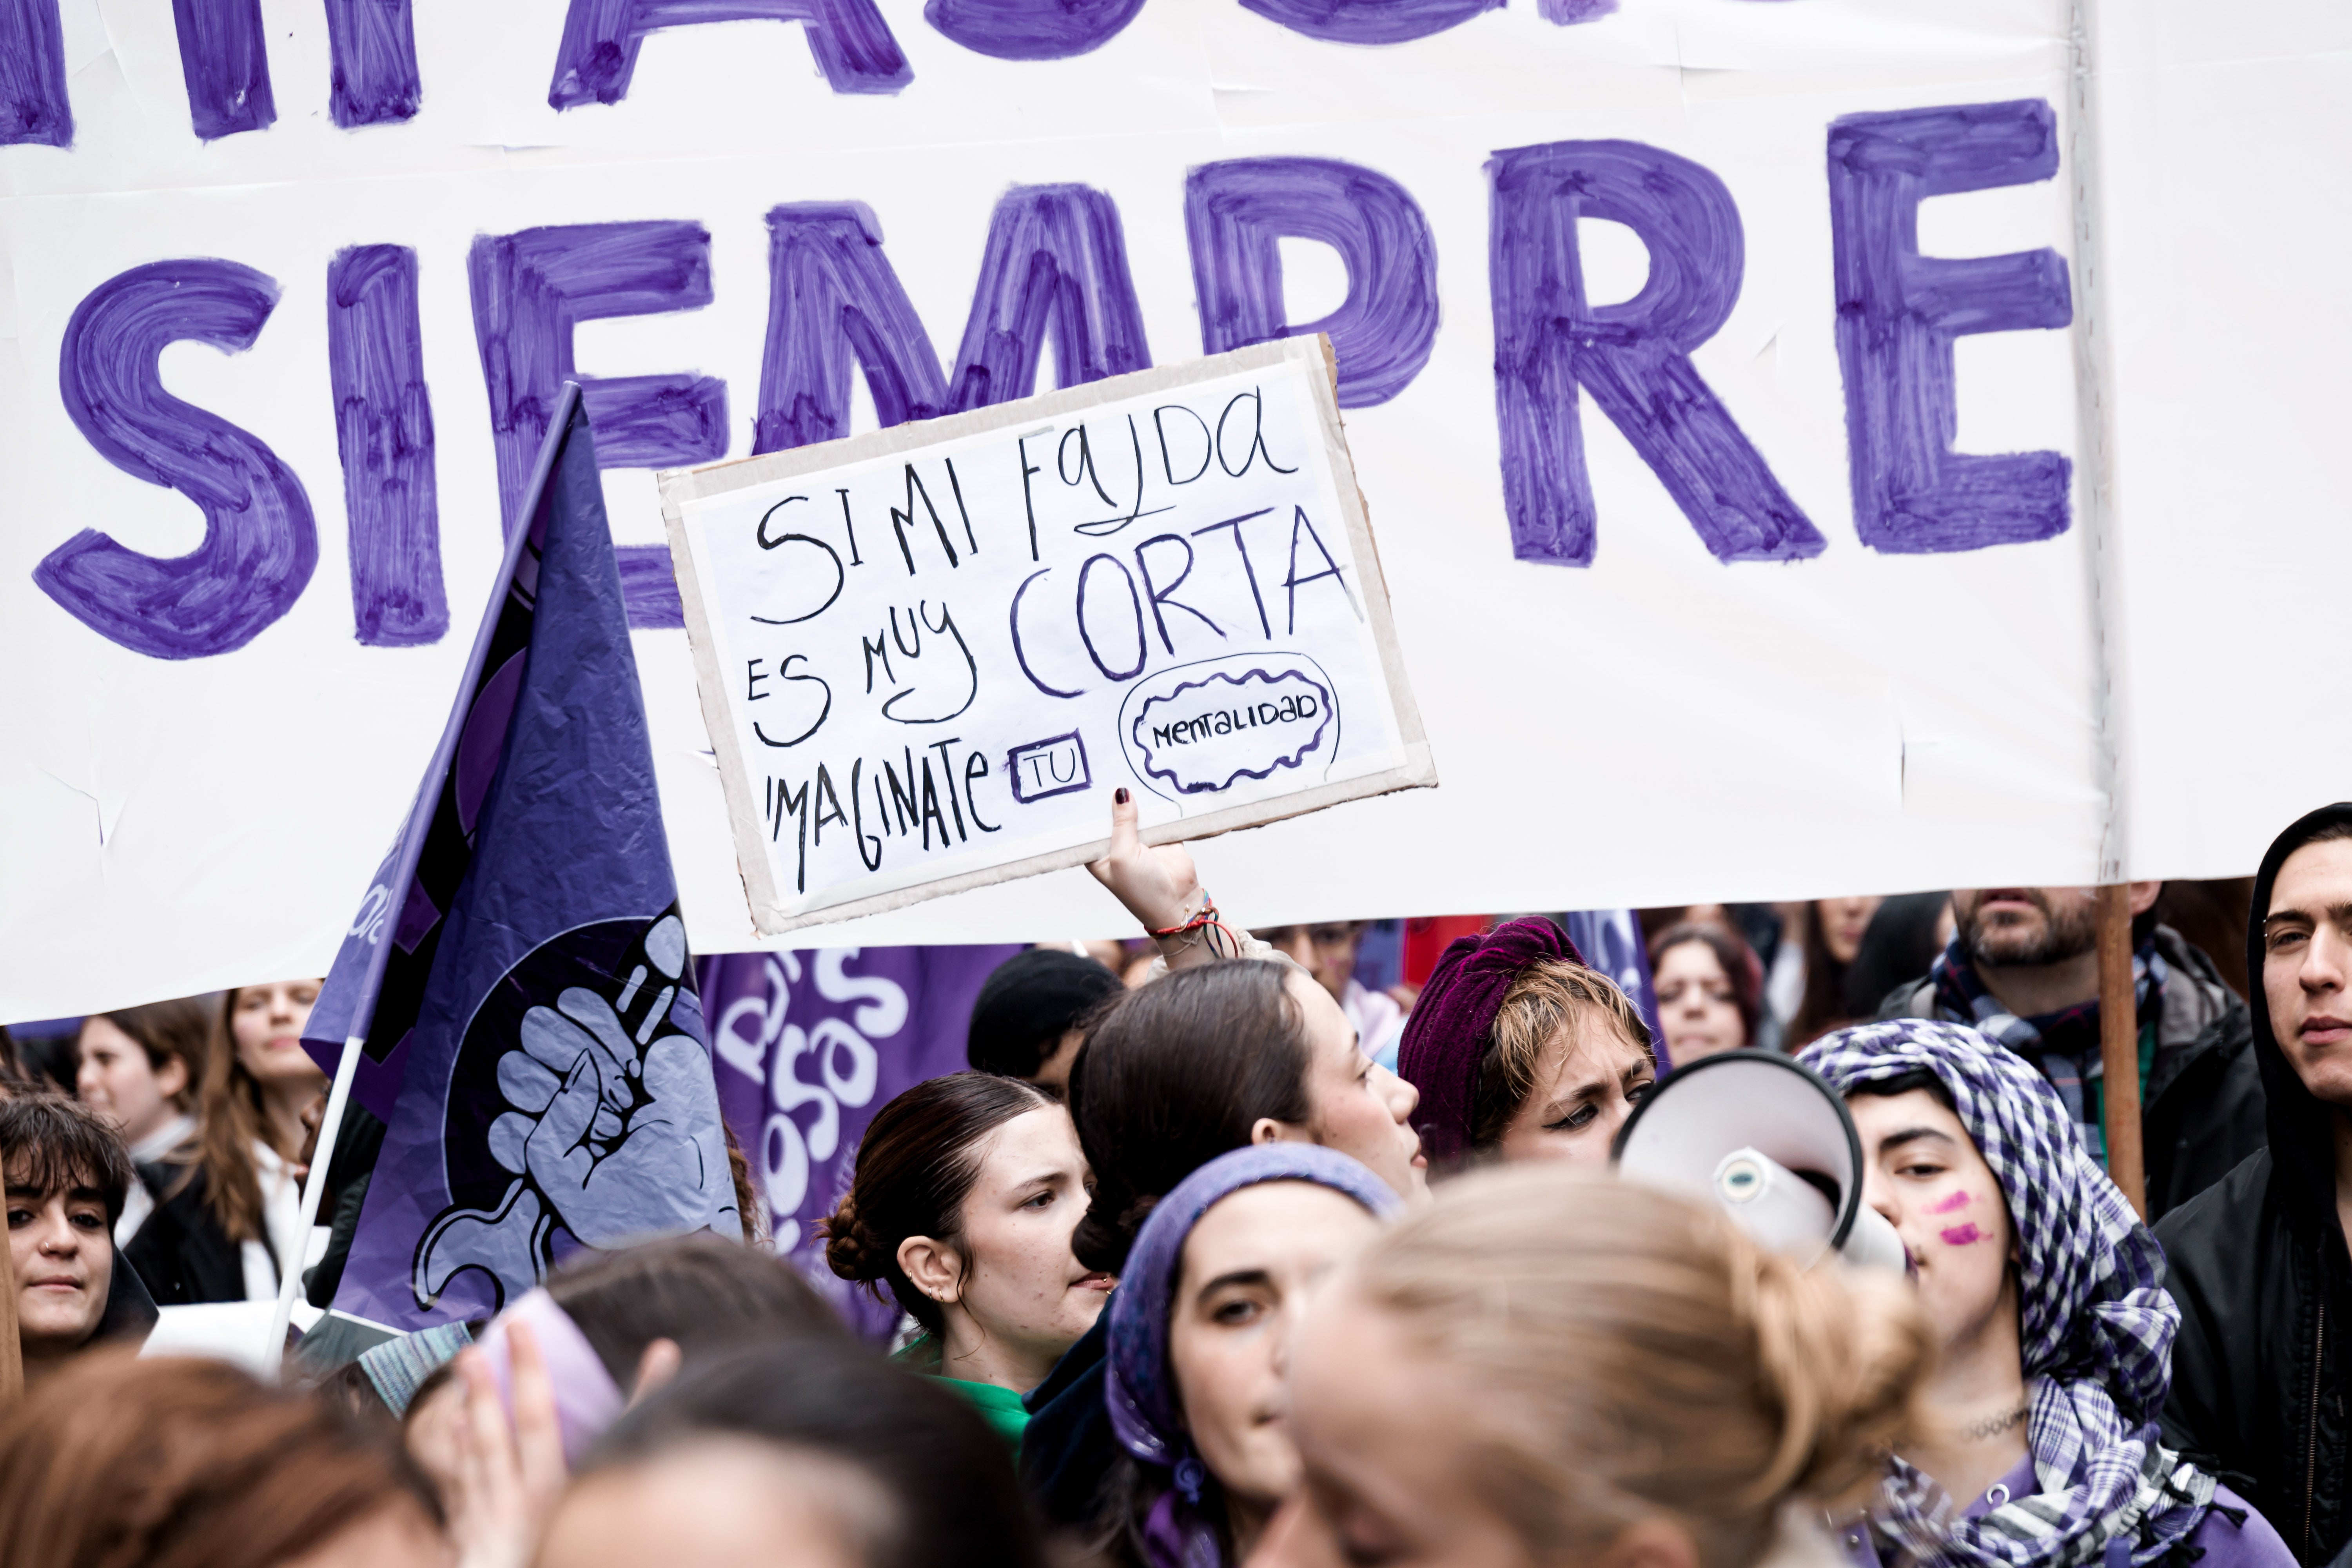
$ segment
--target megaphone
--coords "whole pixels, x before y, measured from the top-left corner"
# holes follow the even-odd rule
[[[1789,1057],[1763,1050],[1742,1049],[1707,1057],[1673,1072],[1647,1094],[1617,1134],[1611,1152],[1621,1178],[1717,1205],[1757,1242],[1809,1267],[1834,1252],[1851,1263],[1905,1271],[1907,1255],[1890,1224],[1862,1200],[1864,1166],[1859,1134],[1841,1096],[1818,1075]]]

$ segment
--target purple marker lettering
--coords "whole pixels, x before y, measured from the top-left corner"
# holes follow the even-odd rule
[[[267,58],[260,0],[173,0],[173,8],[194,132],[205,142],[270,126],[276,118]]]
[[[2054,114],[2046,101],[2028,100],[1846,116],[1833,122],[1828,139],[1837,344],[1846,396],[1849,462],[1857,531],[1864,543],[1887,552],[1958,552],[2050,538],[2068,529],[2071,464],[2059,453],[1960,454],[1952,450],[1958,419],[1952,342],[1964,333],[2059,328],[2073,320],[2067,266],[2056,249],[1966,258],[1924,258],[1916,244],[1916,207],[1928,196],[2050,180],[2060,168]]]
[[[1944,1200],[1927,1206],[1926,1212],[1932,1215],[1942,1215],[1951,1213],[1967,1206],[1972,1200],[1972,1194],[1963,1190],[1956,1192]]]
[[[698,223],[646,221],[537,228],[476,238],[468,261],[478,343],[489,397],[502,518],[511,530],[529,470],[562,381],[578,380],[595,430],[599,468],[673,467],[714,460],[727,451],[725,383],[689,373],[598,378],[576,374],[572,331],[581,321],[698,309],[711,302],[709,233]],[[677,626],[684,621],[664,546],[618,546],[625,593],[634,626]]]
[[[1617,11],[1619,0],[1538,0],[1538,13],[1546,20],[1557,26],[1573,26],[1598,20]]]
[[[997,58],[1028,61],[1066,58],[1092,51],[1123,29],[1142,8],[1143,0],[928,0],[924,16],[935,29],[970,50]]]
[[[369,646],[418,646],[438,641],[449,620],[439,556],[434,430],[423,367],[415,251],[389,244],[341,250],[328,268],[329,362],[348,516],[353,613],[358,639]]]
[[[1432,351],[1439,320],[1433,237],[1422,210],[1399,184],[1370,169],[1333,160],[1273,157],[1222,161],[1193,169],[1186,181],[1186,223],[1202,322],[1203,353],[1212,354],[1289,335],[1329,334],[1339,368],[1338,400],[1342,408],[1377,405],[1395,396],[1423,369]],[[1341,257],[1348,277],[1348,295],[1329,316],[1300,326],[1288,324],[1278,241],[1286,237],[1329,244]]]
[[[67,324],[60,353],[59,392],[68,416],[98,452],[126,473],[180,491],[205,514],[204,541],[190,553],[162,560],[133,552],[95,530],[82,531],[43,559],[32,573],[37,584],[68,612],[120,646],[159,658],[180,659],[226,653],[244,646],[289,609],[316,569],[317,543],[312,513],[299,478],[257,437],[173,396],[162,385],[158,361],[166,345],[188,339],[236,353],[251,347],[280,295],[274,279],[233,261],[193,258],[147,264],[117,275],[86,296]]]
[[[882,230],[873,212],[861,202],[779,205],[766,216],[771,237],[771,302],[755,426],[754,453],[770,453],[847,435],[852,358],[863,368],[877,417],[884,426],[937,416],[946,405],[945,380],[930,340],[882,248]]]
[[[1826,545],[1693,365],[1689,353],[1720,329],[1737,300],[1745,252],[1738,209],[1720,178],[1691,161],[1640,142],[1566,142],[1500,152],[1489,163],[1493,211],[1489,258],[1496,342],[1496,402],[1505,494],[1515,553],[1519,559],[1588,566],[1594,557],[1595,519],[1577,405],[1581,384],[1673,495],[1711,552],[1723,561],[1810,559]],[[1634,229],[1651,254],[1650,277],[1633,300],[1601,308],[1588,305],[1575,239],[1580,217],[1614,220]]]
[[[29,143],[64,147],[71,145],[74,127],[69,104],[58,0],[0,0],[0,145]]]
[[[422,95],[415,41],[411,0],[326,0],[326,16],[331,57],[331,112],[336,124],[345,129],[407,121],[415,116]]]
[[[950,409],[964,411],[1027,396],[1034,391],[1046,332],[1054,336],[1057,387],[1068,387],[1151,366],[1141,314],[1124,249],[1123,229],[1117,206],[1107,194],[1079,184],[1014,186],[999,201],[993,215],[955,373],[950,383]]]
[[[1013,187],[995,207],[955,374],[942,376],[936,351],[883,251],[880,224],[862,203],[782,205],[771,211],[771,307],[755,425],[755,451],[781,450],[847,434],[850,364],[854,357],[866,374],[877,416],[885,426],[1022,397],[1034,390],[1047,335],[1053,336],[1058,385],[1066,387],[1150,366],[1151,363],[1116,206],[1106,194],[1077,185]]]
[[[662,28],[707,23],[761,19],[804,24],[807,42],[831,89],[837,93],[895,93],[911,82],[913,72],[873,0],[571,0],[562,36],[548,100],[559,111],[594,102],[612,104],[625,97],[645,36]]]
[[[1375,45],[1408,42],[1450,29],[1485,12],[1502,8],[1507,0],[1241,0],[1245,8],[1294,31],[1322,41]]]
[[[1952,1246],[1962,1246],[1973,1244],[1982,1239],[1982,1233],[1971,1223],[1964,1223],[1958,1226],[1942,1229],[1939,1233],[1942,1241]]]

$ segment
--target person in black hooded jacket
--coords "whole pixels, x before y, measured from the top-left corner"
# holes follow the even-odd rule
[[[2252,898],[2247,949],[2253,1047],[2266,1100],[2268,1147],[2242,1162],[2219,1184],[2164,1217],[2155,1228],[2168,1258],[2168,1287],[2183,1312],[2163,1427],[2167,1443],[2220,1474],[2263,1511],[2305,1565],[2329,1562],[2352,1537],[2344,1386],[2352,1366],[2343,1346],[2352,1335],[2352,1265],[2342,1215],[2352,1204],[2352,803],[2313,811],[2283,832],[2263,859]]]

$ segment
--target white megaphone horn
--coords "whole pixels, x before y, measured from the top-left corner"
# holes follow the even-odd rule
[[[1745,1048],[1706,1058],[1671,1073],[1648,1093],[1619,1132],[1612,1152],[1620,1176],[1654,1188],[1715,1203],[1758,1242],[1808,1267],[1833,1252],[1851,1263],[1905,1270],[1906,1251],[1889,1222],[1862,1201],[1864,1167],[1859,1134],[1841,1097],[1819,1076],[1787,1056]]]

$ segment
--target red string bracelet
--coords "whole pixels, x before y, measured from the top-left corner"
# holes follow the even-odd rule
[[[1156,939],[1172,938],[1202,927],[1219,924],[1218,913],[1213,898],[1205,897],[1202,909],[1182,923],[1167,928],[1153,929],[1150,933]]]
[[[1204,899],[1203,907],[1182,924],[1167,928],[1153,929],[1150,933],[1155,939],[1162,940],[1179,937],[1194,931],[1202,931],[1213,954],[1223,957],[1239,953],[1242,950],[1239,935],[1221,921],[1213,899]],[[1223,934],[1224,945],[1220,945],[1214,933]]]

